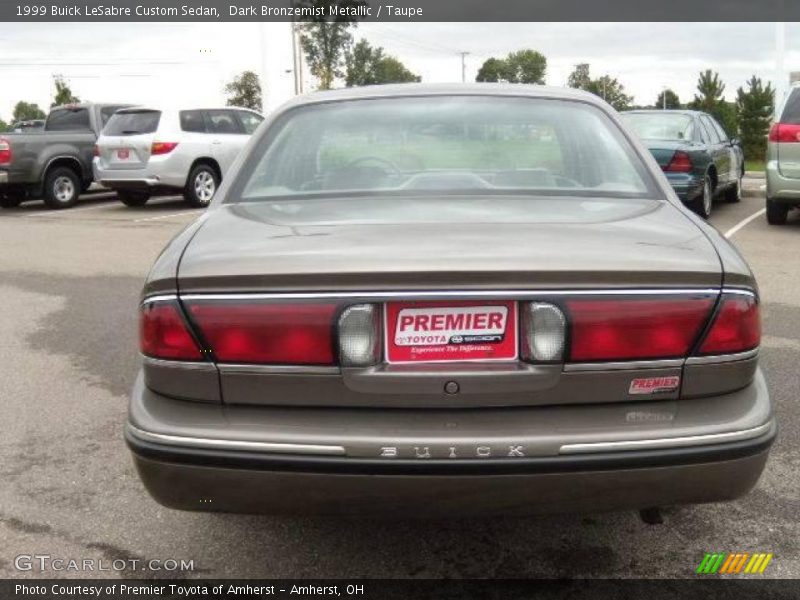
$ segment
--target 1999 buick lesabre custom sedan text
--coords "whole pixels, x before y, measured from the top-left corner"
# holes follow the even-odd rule
[[[632,509],[734,499],[754,487],[763,469],[778,425],[758,361],[760,338],[759,294],[753,276],[738,252],[717,231],[684,208],[652,157],[604,102],[584,92],[535,86],[472,85],[454,86],[405,85],[342,90],[297,98],[276,112],[258,131],[218,191],[209,210],[167,245],[148,275],[140,307],[140,346],[144,364],[133,389],[125,435],[141,479],[153,497],[164,505],[187,510],[436,515]]]

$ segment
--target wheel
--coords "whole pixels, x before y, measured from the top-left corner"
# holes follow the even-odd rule
[[[705,219],[709,218],[711,214],[713,202],[713,193],[711,180],[709,176],[705,176],[702,194],[689,203],[689,207],[700,216]]]
[[[68,208],[74,206],[78,199],[81,187],[81,181],[79,177],[72,169],[65,167],[58,167],[49,171],[45,177],[44,188],[44,200],[46,205],[52,209],[59,209]]]
[[[725,195],[725,200],[730,203],[737,203],[741,201],[742,197],[742,181],[743,177],[741,173],[740,173],[736,182],[726,190]]]
[[[150,197],[150,193],[147,191],[133,190],[116,190],[117,198],[124,204],[129,207],[140,207],[145,205],[148,201]]]
[[[769,198],[766,201],[766,212],[767,220],[770,225],[784,225],[787,221],[789,209],[788,205],[779,203]]]
[[[213,167],[206,164],[199,164],[190,173],[184,193],[184,197],[187,203],[192,207],[203,208],[208,206],[212,199],[219,185],[219,177]]]

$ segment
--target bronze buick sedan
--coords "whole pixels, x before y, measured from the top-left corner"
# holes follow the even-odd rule
[[[178,509],[270,513],[451,515],[635,509],[734,499],[754,487],[763,469],[778,426],[758,360],[760,337],[759,295],[752,273],[740,255],[717,231],[684,208],[652,157],[601,99],[579,91],[520,85],[409,85],[340,90],[297,98],[274,113],[256,132],[206,212],[167,246],[148,275],[140,306],[140,339],[143,367],[133,390],[125,436],[144,486],[159,503]]]

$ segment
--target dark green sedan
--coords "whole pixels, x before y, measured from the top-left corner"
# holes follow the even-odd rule
[[[702,112],[686,110],[637,110],[623,113],[621,117],[627,126],[641,138],[656,160],[680,199],[703,218],[709,218],[715,197],[722,194],[728,202],[737,202],[741,199],[742,179],[744,172],[744,158],[738,139],[729,139],[724,130],[712,116]]]

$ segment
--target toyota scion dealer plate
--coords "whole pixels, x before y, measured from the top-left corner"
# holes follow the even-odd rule
[[[509,361],[517,358],[517,303],[513,301],[478,301],[464,302],[388,302],[385,309],[386,355],[388,363],[452,362],[459,361]]]

